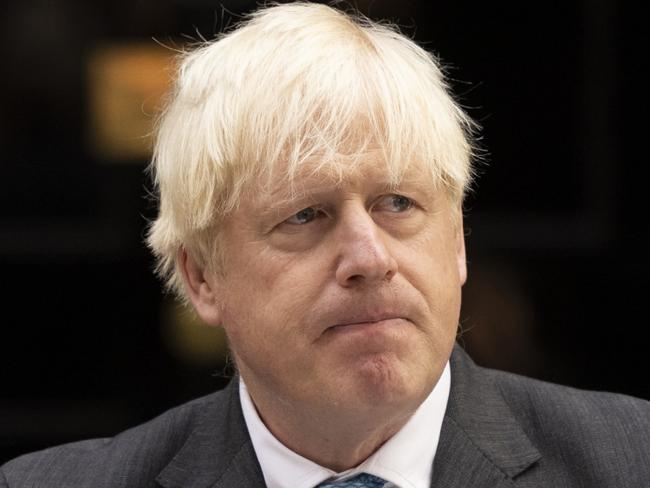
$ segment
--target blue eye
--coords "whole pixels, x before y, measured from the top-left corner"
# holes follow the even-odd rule
[[[303,225],[308,223],[315,219],[317,215],[317,210],[313,207],[308,207],[301,210],[286,220],[285,222],[295,225]]]
[[[381,198],[375,208],[381,210],[398,213],[407,211],[413,207],[413,202],[410,198],[400,195],[394,194],[390,194],[392,195],[387,195]]]

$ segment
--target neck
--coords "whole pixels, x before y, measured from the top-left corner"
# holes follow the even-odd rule
[[[276,395],[266,395],[264,389],[260,389],[246,381],[248,391],[261,419],[272,434],[287,447],[301,456],[336,472],[341,472],[359,465],[375,452],[407,423],[417,406],[410,409],[393,409],[375,405],[361,412],[334,411],[330,408],[324,409],[291,405],[285,402],[278,401]]]

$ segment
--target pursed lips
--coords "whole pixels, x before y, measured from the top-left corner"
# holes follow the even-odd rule
[[[399,314],[391,313],[383,313],[381,314],[371,314],[346,318],[331,326],[330,329],[338,329],[346,327],[364,325],[368,325],[397,320],[409,320]]]
[[[349,300],[331,302],[325,311],[314,314],[321,317],[317,320],[306,321],[318,324],[315,339],[324,335],[329,335],[334,333],[364,331],[371,333],[388,332],[406,326],[416,326],[413,316],[417,309],[411,305],[408,299],[403,298],[397,302],[391,297],[380,297],[374,300],[366,300],[360,299],[356,302]]]

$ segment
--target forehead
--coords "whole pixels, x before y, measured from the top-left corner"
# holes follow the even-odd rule
[[[248,187],[250,196],[275,201],[292,200],[314,192],[324,192],[339,189],[350,189],[360,191],[370,191],[376,189],[390,190],[406,185],[417,188],[422,191],[433,192],[438,186],[425,165],[419,161],[405,162],[398,167],[391,167],[380,150],[370,150],[357,154],[340,154],[335,158],[325,161],[313,157],[303,163],[294,171],[290,171],[286,163],[281,163],[264,175],[254,178]]]

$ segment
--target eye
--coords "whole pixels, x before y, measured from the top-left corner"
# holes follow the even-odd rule
[[[306,207],[293,215],[283,222],[292,225],[303,225],[308,223],[312,221],[316,218],[318,214],[318,210],[313,207]]]
[[[404,212],[411,209],[414,205],[413,201],[409,198],[402,195],[394,194],[390,194],[392,195],[387,195],[381,198],[375,206],[375,209],[398,213]]]

